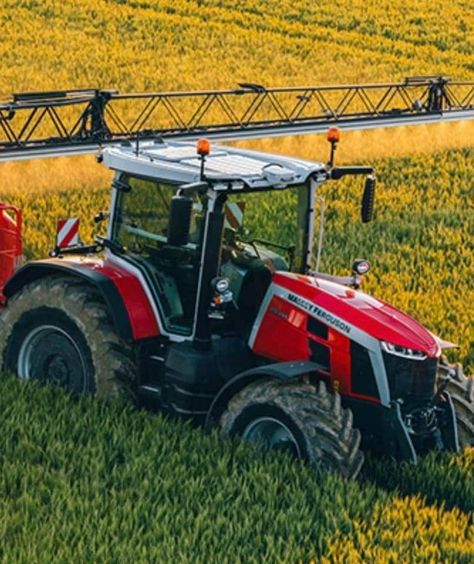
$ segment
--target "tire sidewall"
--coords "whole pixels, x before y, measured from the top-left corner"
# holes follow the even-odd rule
[[[7,339],[3,357],[3,368],[10,372],[18,373],[18,361],[21,348],[26,338],[36,329],[42,326],[49,326],[58,328],[61,332],[66,333],[69,338],[73,341],[79,352],[84,363],[84,378],[82,390],[75,393],[95,393],[95,387],[94,368],[91,351],[84,335],[75,322],[63,311],[52,307],[45,306],[24,312],[13,326],[10,334]],[[68,391],[73,391],[67,386]]]

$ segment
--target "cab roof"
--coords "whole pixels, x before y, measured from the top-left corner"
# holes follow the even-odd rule
[[[304,183],[313,174],[325,171],[325,166],[321,163],[220,145],[214,145],[206,159],[204,171],[207,179],[215,189],[219,189],[219,185],[232,183],[233,187],[251,189],[280,188]],[[187,142],[169,142],[150,141],[139,143],[138,152],[136,144],[129,143],[103,149],[103,162],[108,168],[121,172],[175,184],[185,184],[200,181],[201,160],[196,151],[196,144]]]

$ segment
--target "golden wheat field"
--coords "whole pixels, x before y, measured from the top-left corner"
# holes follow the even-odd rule
[[[0,562],[374,562],[472,562],[474,558],[474,449],[455,456],[434,452],[416,467],[369,459],[360,481],[349,481],[316,472],[283,456],[258,453],[241,444],[225,443],[182,424],[116,405],[66,397],[62,392],[4,377],[0,386]],[[409,0],[261,0],[4,0],[0,5],[0,99],[8,100],[12,92],[75,88],[116,88],[123,92],[231,88],[244,81],[271,86],[397,81],[407,76],[444,74],[460,80],[474,80],[474,11],[471,0],[456,0],[436,5]],[[346,274],[354,257],[365,256],[373,264],[363,289],[413,314],[436,334],[461,346],[449,355],[474,371],[474,123],[465,123],[345,133],[336,155],[339,163],[375,164],[379,181],[375,222],[361,226],[358,214],[362,186],[349,180],[324,186],[327,218],[322,270]],[[25,253],[28,258],[43,257],[53,245],[56,219],[78,214],[82,220],[82,240],[89,241],[99,228],[92,223],[93,214],[107,207],[111,174],[91,157],[0,163],[0,199],[25,209]],[[242,142],[242,146],[326,161],[327,145],[321,135]],[[251,219],[264,223],[269,238],[278,239],[278,223],[267,216]]]
[[[5,99],[13,92],[75,88],[116,88],[122,92],[233,88],[241,81],[273,86],[401,81],[407,76],[441,74],[460,80],[473,80],[474,74],[472,30],[474,26],[474,15],[469,3],[461,0],[446,3],[434,10],[416,1],[404,0],[318,2],[271,0],[264,1],[246,0],[237,4],[231,0],[82,0],[78,2],[70,0],[5,0],[0,7],[0,21],[2,26],[0,96]],[[450,147],[463,147],[474,144],[474,126],[470,123],[448,126],[423,126],[394,131],[388,130],[346,134],[347,142],[340,158],[345,162],[382,156],[439,150]],[[96,185],[103,177],[94,167],[80,168],[51,162],[51,173],[45,175],[45,167],[35,163],[25,169],[21,164],[4,176],[16,187],[20,178],[44,184],[60,187],[64,175],[69,179],[68,187],[84,185],[85,180]],[[326,150],[319,137],[311,137],[256,142],[259,148],[317,159]]]

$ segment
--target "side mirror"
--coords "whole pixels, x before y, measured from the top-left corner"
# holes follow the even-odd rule
[[[373,217],[375,198],[375,191],[376,181],[375,176],[371,175],[366,178],[363,195],[362,201],[361,212],[361,218],[363,223],[366,223],[372,221]]]
[[[94,223],[99,223],[109,218],[110,215],[109,212],[99,211],[94,217]]]
[[[193,202],[191,198],[180,195],[176,195],[172,198],[171,203],[167,237],[169,245],[176,246],[183,246],[187,244],[189,238],[192,210]]]

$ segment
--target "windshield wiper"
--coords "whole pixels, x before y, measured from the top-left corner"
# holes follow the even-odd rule
[[[242,243],[249,245],[253,248],[256,254],[257,258],[260,258],[260,254],[256,245],[256,244],[260,244],[270,246],[279,249],[283,250],[288,253],[290,271],[293,264],[295,256],[296,246],[294,245],[284,245],[277,243],[264,239],[256,238],[248,240],[241,240]]]

